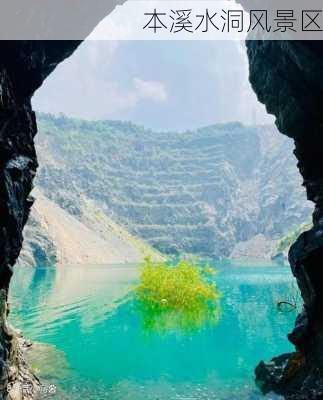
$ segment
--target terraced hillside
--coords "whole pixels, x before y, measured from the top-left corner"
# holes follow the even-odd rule
[[[95,200],[107,216],[142,238],[159,250],[167,254],[189,253],[211,257],[228,257],[239,242],[247,242],[261,235],[270,242],[283,236],[294,227],[307,220],[310,214],[309,204],[304,201],[305,195],[301,187],[295,160],[291,155],[292,142],[275,132],[275,128],[270,126],[247,127],[237,123],[210,126],[196,131],[178,132],[153,132],[127,122],[111,121],[85,121],[41,114],[39,118],[39,133],[37,143],[40,165],[37,184],[46,196],[74,216],[80,218],[80,196]]]

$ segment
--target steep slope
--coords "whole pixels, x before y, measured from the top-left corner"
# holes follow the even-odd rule
[[[31,218],[25,230],[25,242],[18,261],[20,265],[51,266],[55,264],[116,264],[129,262],[136,263],[142,261],[144,256],[150,256],[157,259],[162,257],[144,243],[127,232],[121,227],[112,221],[97,208],[93,202],[83,198],[79,199],[78,204],[80,208],[81,214],[79,219],[67,212],[45,196],[38,189],[33,192],[36,199],[31,214]]]
[[[47,197],[77,218],[81,216],[80,198],[84,196],[94,201],[107,217],[118,222],[159,250],[168,254],[189,253],[210,257],[226,257],[233,253],[236,243],[247,242],[259,234],[269,241],[278,239],[308,218],[310,211],[301,188],[294,158],[290,155],[292,146],[286,139],[278,135],[272,126],[247,127],[237,123],[215,125],[194,131],[178,132],[153,132],[130,123],[114,121],[85,121],[41,114],[39,118],[40,134],[37,141],[40,166],[37,184]]]

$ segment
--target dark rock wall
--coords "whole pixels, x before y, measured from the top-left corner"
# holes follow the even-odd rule
[[[304,310],[297,319],[295,327],[288,339],[295,345],[296,352],[285,357],[278,357],[270,364],[261,363],[256,370],[257,377],[265,391],[272,389],[284,393],[288,398],[299,399],[314,399],[323,398],[323,381],[322,377],[323,363],[323,188],[323,82],[322,78],[323,66],[323,45],[321,41],[313,42],[303,42],[299,41],[289,42],[249,41],[247,45],[250,64],[250,80],[260,101],[266,105],[268,112],[275,115],[278,129],[284,134],[294,139],[295,145],[295,154],[298,160],[298,167],[302,176],[308,199],[314,202],[315,208],[313,215],[313,228],[300,236],[289,252],[289,259],[293,273],[297,280],[304,302]]]
[[[37,160],[34,145],[34,137],[37,131],[35,115],[31,106],[31,96],[47,76],[61,60],[70,55],[79,43],[75,41],[55,42],[30,42],[26,41],[14,42],[8,42],[2,41],[0,45],[0,93],[0,251],[0,372],[0,399],[7,399],[7,382],[14,382],[20,373],[17,363],[17,350],[14,336],[6,324],[6,309],[5,300],[7,295],[13,266],[19,254],[23,242],[22,231],[27,219],[33,201],[29,196],[37,167]]]
[[[34,145],[34,137],[37,132],[36,119],[31,106],[31,98],[36,89],[40,87],[45,78],[54,70],[57,64],[69,56],[81,42],[81,40],[18,40],[0,40],[0,212],[0,400],[11,398],[8,394],[8,383],[13,384],[20,381],[27,382],[32,378],[21,356],[17,339],[14,333],[8,326],[6,320],[7,306],[6,302],[13,265],[17,259],[22,246],[22,231],[28,217],[32,201],[29,197],[37,167],[37,160]],[[12,38],[84,39],[101,19],[112,11],[117,3],[113,0],[97,0],[80,2],[76,0],[66,2],[38,1],[31,1],[24,3],[18,0],[14,0],[2,5],[0,19],[0,39]],[[22,396],[24,400],[35,397],[31,395]]]

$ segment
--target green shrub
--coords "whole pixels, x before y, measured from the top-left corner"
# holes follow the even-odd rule
[[[145,328],[157,330],[163,332],[174,329],[191,330],[202,327],[206,323],[214,323],[218,321],[219,313],[219,306],[218,302],[220,294],[214,281],[214,277],[215,271],[207,266],[200,266],[191,262],[182,260],[175,265],[170,265],[164,262],[154,263],[148,258],[147,258],[141,268],[140,282],[135,291],[139,308],[143,316],[144,324]]]

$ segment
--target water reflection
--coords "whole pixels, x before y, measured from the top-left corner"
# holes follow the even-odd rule
[[[220,317],[220,302],[219,300],[214,304],[201,304],[198,308],[179,310],[164,309],[161,307],[156,307],[153,305],[146,302],[136,301],[136,309],[140,317],[144,331],[148,333],[157,333],[161,335],[164,335],[170,332],[175,332],[183,334],[191,334],[195,332],[215,326],[219,321]]]
[[[16,269],[11,288],[11,301],[13,305],[11,318],[15,326],[23,326],[25,334],[36,338],[55,335],[55,331],[75,320],[80,320],[80,328],[85,332],[108,317],[127,297],[138,277],[138,270],[136,265],[126,267],[117,265],[101,266],[68,265],[57,268],[22,268]]]
[[[62,387],[69,400],[82,399],[125,400],[174,400],[180,398],[229,400],[236,399],[263,399],[254,385],[254,367],[259,361],[292,350],[285,336],[293,326],[295,313],[284,313],[277,311],[276,300],[284,294],[291,281],[291,275],[288,269],[266,267],[230,268],[217,265],[219,272],[216,278],[218,287],[222,294],[220,306],[213,315],[205,310],[196,315],[179,315],[162,313],[140,308],[130,295],[132,288],[136,285],[139,273],[136,267],[79,266],[42,270],[24,269],[16,270],[10,296],[13,303],[11,319],[15,326],[21,328],[28,338],[49,344],[65,354],[66,364],[61,357],[55,361],[54,371],[45,371],[46,378],[62,365],[68,365],[69,372],[68,377],[53,376],[53,380]]]

